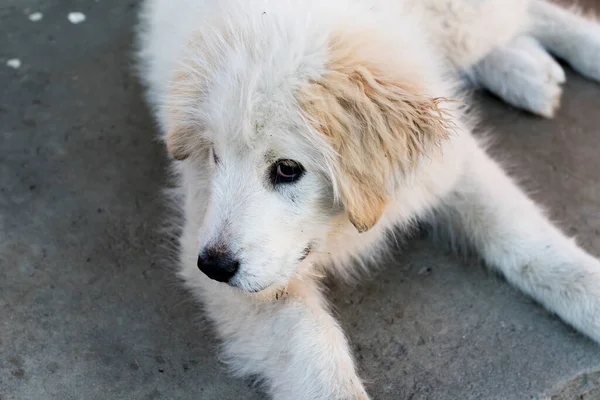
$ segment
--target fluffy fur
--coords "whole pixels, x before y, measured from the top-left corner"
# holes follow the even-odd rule
[[[577,8],[565,9],[545,0],[528,0],[519,2],[522,6],[506,7],[507,12],[517,11],[516,19],[519,23],[518,30],[513,30],[512,35],[502,35],[502,43],[486,50],[483,56],[470,65],[460,64],[458,69],[470,78],[470,82],[477,86],[487,89],[508,103],[514,106],[546,118],[552,118],[559,107],[562,94],[562,85],[565,81],[565,74],[560,64],[555,61],[552,56],[560,58],[586,78],[600,82],[600,25],[593,16],[584,17],[582,12]],[[485,0],[480,2],[488,4],[495,3],[504,8],[504,2]],[[483,29],[493,34],[495,25],[488,26],[482,25]],[[494,14],[485,15],[481,20],[488,22]]]
[[[531,50],[550,63],[551,59],[532,38],[516,39],[531,33],[576,64],[593,70],[576,51],[554,37],[557,25],[566,31],[574,28],[562,19],[577,18],[541,1],[471,0],[147,0],[140,29],[141,74],[167,146],[174,159],[184,223],[180,239],[180,275],[194,295],[201,300],[223,343],[223,353],[236,373],[261,377],[274,399],[368,399],[344,334],[328,309],[319,280],[326,274],[348,279],[362,262],[378,260],[390,231],[409,228],[416,220],[424,221],[453,243],[471,246],[490,267],[502,272],[506,279],[591,338],[600,342],[600,263],[560,232],[487,154],[475,138],[460,109],[461,100],[452,77],[455,69],[475,68],[475,76],[497,84],[496,67],[505,60],[516,60],[523,55],[505,57],[512,47]],[[196,266],[199,255],[214,248],[239,261],[239,268],[227,284],[208,279]],[[283,185],[269,180],[278,160],[296,160],[306,170],[298,181]],[[577,28],[580,39],[593,37],[595,26]],[[552,80],[565,80],[553,63]],[[513,99],[519,89],[507,81]]]

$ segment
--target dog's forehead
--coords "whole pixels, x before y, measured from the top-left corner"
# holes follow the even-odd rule
[[[253,137],[267,141],[274,133],[288,131],[304,124],[298,99],[298,95],[311,79],[317,79],[323,71],[324,59],[306,59],[302,57],[289,55],[285,50],[276,51],[276,55],[268,54],[258,60],[246,54],[243,48],[229,57],[236,61],[242,60],[243,68],[232,61],[224,62],[221,68],[212,75],[206,91],[203,114],[208,115],[216,131],[224,132],[228,139],[236,139],[239,134],[247,139]],[[291,63],[288,58],[295,59]],[[284,67],[278,65],[284,63]],[[276,62],[271,59],[280,60]]]
[[[312,168],[316,168],[313,161],[321,159],[320,147],[312,145],[306,137],[307,136],[302,127],[281,118],[274,113],[262,116],[258,116],[248,128],[250,133],[234,133],[230,131],[217,134],[213,141],[217,152],[221,154],[223,159],[234,159],[238,163],[248,163],[248,165],[263,165],[272,163],[280,159],[292,159]]]
[[[245,160],[253,163],[257,162],[261,164],[265,162],[273,162],[280,158],[301,159],[314,152],[298,134],[296,128],[290,128],[285,125],[279,128],[275,128],[276,125],[266,124],[264,127],[257,124],[254,128],[252,133],[248,135],[234,134],[226,133],[222,135],[217,135],[214,140],[214,144],[217,152],[223,153],[224,157],[233,157],[239,160]]]
[[[299,140],[297,133],[301,130],[303,123],[300,110],[290,92],[286,93],[284,88],[278,90],[266,91],[256,90],[243,105],[236,99],[238,90],[232,90],[229,96],[230,100],[218,107],[222,111],[217,111],[212,118],[213,125],[211,129],[215,135],[214,140],[223,145],[258,151],[270,148],[290,145]]]

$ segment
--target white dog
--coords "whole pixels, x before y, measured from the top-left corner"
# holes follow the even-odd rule
[[[455,244],[469,245],[506,279],[583,333],[600,342],[600,263],[557,229],[487,154],[474,137],[461,111],[452,68],[464,71],[474,67],[474,77],[490,87],[500,87],[507,99],[519,99],[527,105],[555,101],[554,85],[563,79],[556,65],[533,41],[534,37],[591,77],[600,77],[600,36],[598,28],[541,0],[438,0],[148,0],[143,11],[140,38],[141,71],[168,150],[174,159],[184,224],[180,240],[180,275],[203,304],[224,344],[224,354],[237,374],[262,377],[271,396],[277,399],[368,399],[344,334],[328,309],[319,281],[326,273],[348,279],[358,267],[378,259],[390,231],[398,227],[407,229],[416,221],[425,221]],[[547,68],[548,75],[524,77],[503,67],[526,60],[531,68]],[[536,47],[528,56],[503,56],[514,48]]]

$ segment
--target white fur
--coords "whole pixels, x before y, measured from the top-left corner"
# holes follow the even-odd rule
[[[585,252],[550,223],[537,206],[512,182],[476,141],[458,109],[447,109],[454,128],[439,150],[422,159],[410,176],[398,174],[388,183],[395,193],[376,225],[363,234],[357,232],[339,203],[335,179],[336,154],[314,135],[300,113],[294,95],[295,90],[324,73],[329,54],[328,40],[339,27],[358,32],[367,29],[389,44],[390,61],[402,58],[406,72],[431,97],[458,98],[446,63],[438,59],[439,49],[455,68],[471,68],[497,46],[509,46],[490,57],[501,57],[533,42],[515,40],[527,26],[543,44],[566,51],[575,65],[582,55],[556,42],[545,24],[526,24],[528,18],[559,21],[553,6],[533,0],[533,13],[519,1],[493,0],[147,0],[143,11],[140,41],[141,72],[148,89],[148,97],[165,136],[173,127],[172,110],[213,146],[196,151],[176,165],[184,223],[181,236],[180,273],[190,291],[202,301],[223,342],[223,352],[235,373],[262,377],[271,396],[276,399],[368,399],[343,333],[328,309],[318,281],[326,273],[348,278],[362,261],[377,260],[393,227],[407,228],[420,218],[436,226],[435,232],[456,244],[467,244],[512,283],[585,334],[600,342],[600,262]],[[230,286],[210,280],[195,267],[200,249],[215,243],[228,247],[244,261]],[[531,99],[548,90],[548,98],[556,96],[555,86],[563,80],[560,70],[544,54],[528,62],[519,62],[521,56],[506,55],[508,63],[548,72],[552,84],[527,79],[523,103],[514,87],[504,95],[521,106],[539,107]],[[263,183],[270,164],[279,157],[299,160],[308,171],[296,185],[276,190]],[[182,99],[169,95],[177,69],[191,70],[195,79],[183,82],[199,96]],[[502,69],[482,63],[476,69],[476,76],[494,88]],[[302,262],[299,256],[308,243],[313,249]],[[202,37],[202,45],[189,47],[188,43]],[[438,19],[453,17],[445,26]],[[548,107],[541,98],[539,108]],[[213,162],[213,150],[220,160]],[[522,19],[514,10],[523,10]],[[517,84],[519,76],[508,81]]]
[[[503,46],[494,49],[480,61],[473,66],[471,78],[510,104],[547,118],[553,117],[560,104],[562,89],[561,85],[566,79],[564,70],[540,45],[535,39],[529,36],[519,36]]]
[[[576,10],[570,11],[541,0],[532,0],[529,11],[530,19],[527,31],[536,38],[552,53],[566,60],[572,67],[583,75],[593,80],[600,81],[600,25],[595,20],[590,18],[586,19],[577,14]]]
[[[582,16],[578,9],[567,10],[544,0],[521,1],[529,7],[525,9],[526,19],[515,34],[518,39],[493,48],[473,66],[476,83],[496,94],[510,104],[547,118],[552,118],[558,109],[562,92],[560,86],[565,80],[558,64],[552,59],[550,54],[561,58],[575,70],[589,79],[600,82],[600,26],[594,18]],[[536,43],[537,50],[533,49],[532,43]],[[501,4],[502,1],[487,1]]]
[[[408,0],[407,3],[415,3],[417,8],[426,9],[427,29],[442,48],[447,58],[458,71],[470,77],[473,84],[489,90],[510,104],[546,118],[553,118],[559,106],[562,93],[561,86],[565,81],[559,65],[551,55],[562,58],[578,72],[589,79],[600,82],[600,26],[594,18],[584,17],[578,9],[567,10],[544,0]]]

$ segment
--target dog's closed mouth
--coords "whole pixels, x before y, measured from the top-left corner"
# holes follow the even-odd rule
[[[312,245],[310,243],[308,246],[303,249],[301,253],[299,259],[298,257],[298,262],[302,262],[303,261],[307,258],[310,253],[312,249]]]

